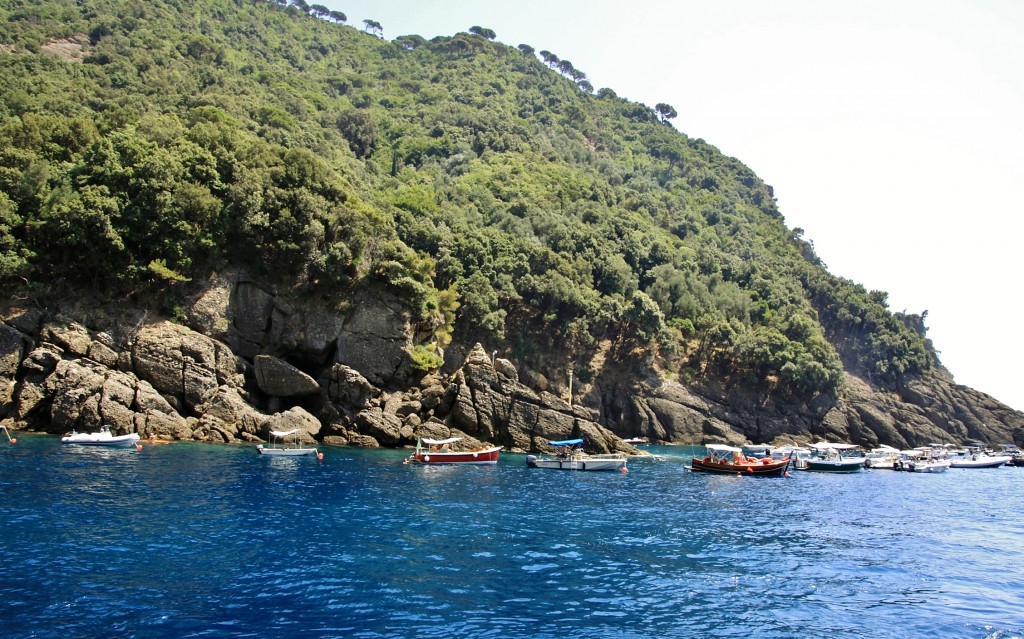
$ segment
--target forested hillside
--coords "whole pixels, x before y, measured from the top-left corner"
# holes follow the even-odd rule
[[[556,350],[585,383],[596,351],[621,357],[642,352],[665,378],[687,384],[709,379],[799,403],[838,392],[845,369],[884,389],[939,366],[926,339],[923,318],[890,313],[885,295],[829,274],[799,230],[787,228],[769,187],[738,160],[724,156],[711,143],[686,136],[686,104],[648,106],[619,98],[612,87],[594,89],[583,72],[537,43],[503,44],[486,27],[428,41],[412,34],[384,42],[371,24],[345,25],[345,16],[316,5],[233,0],[1,0],[0,19],[0,277],[6,296],[48,302],[74,291],[139,303],[175,319],[188,287],[227,267],[241,268],[345,311],[359,292],[384,287],[404,301],[416,329],[415,365],[423,370],[440,367],[448,344],[481,342],[520,362]]]

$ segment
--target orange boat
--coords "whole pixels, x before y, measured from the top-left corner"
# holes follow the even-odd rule
[[[787,472],[790,462],[790,456],[779,460],[768,457],[763,459],[749,458],[745,457],[740,448],[718,444],[706,444],[707,453],[704,458],[693,458],[690,470],[696,472],[704,472],[724,474],[754,475],[763,476],[782,476]]]

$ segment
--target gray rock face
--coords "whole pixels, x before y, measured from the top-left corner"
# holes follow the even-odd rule
[[[371,384],[359,372],[345,365],[336,364],[331,367],[329,375],[328,394],[330,401],[360,409],[369,407],[371,400],[381,392]]]
[[[235,387],[221,386],[199,408],[200,418],[195,429],[195,437],[209,441],[221,441],[230,442],[239,439],[254,441],[261,438],[265,439],[266,427],[269,417],[256,409],[246,400]]]
[[[198,295],[188,309],[188,322],[190,327],[205,335],[219,339],[224,339],[227,335],[230,327],[232,292],[238,277],[231,274],[216,276]]]
[[[267,340],[267,334],[270,329],[271,317],[274,304],[274,295],[255,283],[248,281],[239,281],[236,285],[231,300],[232,326],[243,339],[253,344],[265,344]]]
[[[313,378],[285,361],[268,355],[257,355],[254,361],[254,367],[257,383],[263,392],[276,397],[297,397],[314,394],[320,391],[320,386]]]
[[[265,439],[269,439],[269,431],[285,432],[295,429],[300,429],[296,435],[300,444],[316,444],[316,436],[321,432],[321,423],[312,415],[300,407],[294,407],[284,412],[275,414],[268,419],[265,426],[266,431],[261,434]]]
[[[414,328],[404,307],[388,293],[373,291],[346,301],[347,317],[323,302],[281,293],[241,275],[227,274],[194,291],[186,313],[192,329],[168,322],[141,323],[147,314],[119,308],[91,320],[11,307],[0,311],[0,417],[15,426],[55,432],[93,429],[108,423],[117,431],[220,442],[263,441],[269,429],[288,430],[300,423],[307,438],[339,444],[402,446],[415,443],[417,437],[463,437],[469,442],[492,442],[512,451],[544,450],[549,440],[584,437],[591,451],[631,450],[618,436],[639,436],[681,444],[840,440],[871,446],[883,443],[903,448],[934,441],[959,443],[968,439],[1024,445],[1024,415],[979,392],[957,385],[941,371],[922,379],[908,379],[895,391],[882,392],[849,375],[838,396],[821,396],[803,403],[756,394],[738,386],[718,387],[714,378],[686,385],[662,379],[649,358],[627,363],[601,360],[572,405],[550,391],[557,387],[545,375],[521,363],[492,358],[481,345],[452,344],[444,371],[418,377],[410,366]],[[308,374],[285,362],[301,361]],[[302,405],[277,413],[278,406]],[[116,318],[135,317],[127,325]]]
[[[41,387],[43,395],[52,398],[46,427],[49,432],[61,434],[73,430],[92,432],[106,424],[117,434],[138,432],[144,435],[190,434],[186,422],[164,401],[154,392],[151,386],[129,373],[114,371],[88,359],[59,360]]]
[[[19,366],[24,356],[25,349],[27,345],[25,339],[18,330],[0,323],[0,419],[4,418],[12,411],[15,387],[15,377]]]
[[[388,383],[408,381],[411,373],[411,331],[407,313],[392,296],[384,294],[365,296],[344,325],[336,343],[336,362],[356,369],[372,383],[379,386]]]
[[[503,444],[511,450],[532,451],[547,449],[547,441],[582,437],[587,441],[588,450],[598,452],[627,451],[632,449],[606,428],[588,419],[563,400],[549,393],[539,394],[515,380],[497,373],[482,345],[477,344],[469,353],[463,366],[454,375],[452,386],[456,388],[455,398],[449,417],[449,425],[480,440]]]
[[[133,369],[139,377],[149,382],[162,393],[181,399],[187,408],[193,410],[213,394],[222,383],[240,386],[239,365],[236,357],[222,344],[182,326],[165,321],[141,328],[138,333],[132,354]]]

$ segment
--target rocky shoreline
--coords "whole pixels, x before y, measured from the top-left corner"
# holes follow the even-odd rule
[[[584,437],[596,452],[633,452],[621,438],[639,436],[655,441],[686,444],[803,441],[820,438],[860,443],[905,446],[970,439],[1024,445],[1024,416],[984,394],[956,384],[946,375],[908,381],[897,391],[882,392],[849,375],[839,397],[821,397],[806,406],[781,403],[709,383],[687,386],[649,374],[622,374],[620,361],[602,365],[571,406],[540,374],[488,353],[480,343],[462,349],[461,365],[451,371],[418,372],[411,366],[414,332],[402,307],[384,291],[369,292],[338,311],[281,293],[234,272],[196,288],[180,323],[154,318],[137,308],[71,306],[52,311],[21,304],[9,304],[0,316],[0,418],[8,428],[63,434],[71,430],[92,431],[107,423],[114,432],[214,442],[265,442],[269,431],[302,428],[305,442],[345,445],[401,447],[414,444],[418,437],[463,436],[473,444],[491,442],[519,452],[545,450],[547,440]]]

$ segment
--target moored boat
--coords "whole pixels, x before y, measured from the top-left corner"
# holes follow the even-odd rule
[[[864,456],[853,456],[848,452],[859,447],[852,444],[833,443],[823,441],[809,446],[813,451],[812,455],[797,459],[796,467],[801,470],[823,472],[857,472],[863,468],[865,461]],[[848,451],[845,455],[843,451]]]
[[[881,446],[871,450],[865,454],[865,460],[864,464],[865,468],[896,469],[901,456],[901,451],[891,446]]]
[[[741,448],[718,444],[709,444],[705,446],[707,453],[703,458],[694,457],[689,468],[692,472],[703,472],[723,474],[734,474],[764,476],[781,476],[787,473],[790,463],[789,455],[780,460],[767,456],[759,459],[745,456]]]
[[[1010,461],[1012,457],[1008,455],[992,455],[982,451],[969,453],[963,456],[949,459],[951,468],[993,468],[1002,466]]]
[[[462,437],[453,437],[441,440],[427,439],[418,439],[416,449],[405,462],[408,463],[412,462],[427,464],[493,465],[497,463],[502,447],[498,446],[488,446],[470,449],[462,449],[456,445],[462,441]]]
[[[320,460],[323,456],[316,447],[306,447],[301,445],[298,441],[298,435],[299,429],[295,429],[288,431],[270,431],[270,440],[266,446],[259,444],[255,448],[260,455],[275,456],[302,456],[315,454]],[[288,436],[292,436],[292,443],[290,446],[287,442]]]
[[[79,433],[73,430],[70,434],[61,438],[61,442],[65,444],[72,444],[90,446],[121,447],[135,447],[140,438],[139,433],[130,433],[125,435],[115,436],[112,434],[108,426],[104,425],[99,432],[91,433]]]
[[[950,466],[950,461],[942,457],[943,453],[938,452],[934,449],[928,448],[920,448],[902,451],[899,458],[894,465],[894,469],[911,472],[924,473],[932,473],[945,472]]]
[[[579,438],[570,440],[550,441],[550,445],[559,449],[557,455],[540,457],[533,455],[527,455],[527,465],[532,468],[590,471],[626,471],[627,458],[621,454],[589,454],[583,451],[584,440]]]

